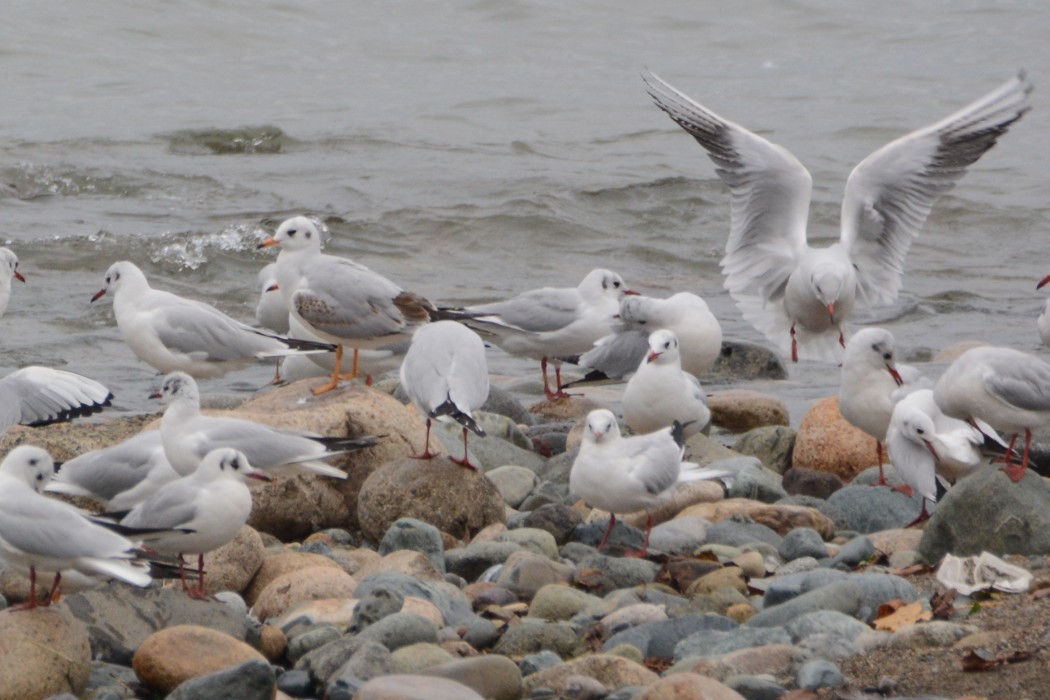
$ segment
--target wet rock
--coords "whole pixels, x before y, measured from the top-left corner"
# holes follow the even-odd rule
[[[793,466],[832,473],[847,481],[876,462],[876,446],[873,438],[846,421],[840,414],[838,396],[832,396],[817,401],[802,418],[797,435],[792,458]]]
[[[1050,488],[1044,480],[1030,470],[1015,484],[1000,469],[985,469],[958,482],[942,499],[925,528],[917,550],[927,563],[936,563],[948,552],[960,556],[975,555],[987,551],[997,555],[1014,554],[1044,554],[1050,552]]]
[[[167,700],[212,700],[216,698],[236,698],[240,700],[269,700],[274,697],[276,678],[274,670],[268,663],[256,660],[244,662],[217,672],[185,681],[168,696]]]
[[[804,527],[814,530],[824,539],[831,539],[836,529],[836,523],[820,512],[812,508],[785,504],[765,504],[748,499],[735,498],[712,503],[692,506],[681,513],[679,517],[692,516],[699,516],[716,523],[735,516],[746,516],[755,522],[764,525],[779,534],[785,535],[795,528]]]
[[[733,389],[715,393],[709,397],[709,405],[711,412],[711,423],[730,432],[739,433],[748,431],[759,427],[776,425],[787,426],[789,422],[788,410],[780,399],[771,395],[744,389]]]
[[[439,530],[430,524],[414,518],[400,518],[391,525],[383,536],[378,548],[378,553],[383,556],[399,550],[408,550],[423,553],[430,561],[436,570],[443,574],[445,573],[445,565],[442,539]]]
[[[782,486],[788,494],[809,496],[821,499],[826,499],[845,485],[842,480],[837,474],[799,467],[792,467],[783,474]]]
[[[740,436],[734,445],[734,449],[741,454],[753,456],[760,460],[764,466],[781,475],[785,474],[792,466],[791,458],[796,436],[796,431],[788,426],[775,425],[756,428]]]
[[[138,678],[147,686],[154,690],[169,693],[186,680],[214,673],[234,665],[253,660],[269,666],[261,654],[246,644],[224,633],[194,625],[178,625],[158,631],[146,638],[134,654],[132,665]]]
[[[440,530],[458,536],[468,537],[490,524],[503,521],[505,508],[502,496],[492,483],[483,474],[462,467],[443,458],[422,461],[409,458],[403,458],[387,463],[375,471],[361,487],[357,511],[360,519],[362,532],[372,541],[378,541],[393,522],[404,517],[412,517],[431,524]]]
[[[724,339],[720,353],[709,373],[704,376],[734,379],[786,379],[788,375],[787,370],[778,354],[762,345],[738,339]]]
[[[352,598],[357,584],[355,580],[341,569],[323,566],[302,569],[286,573],[276,578],[261,592],[252,608],[252,615],[263,621],[278,617],[287,611],[306,601],[328,598]]]
[[[86,627],[60,606],[0,614],[0,691],[0,700],[23,700],[31,698],[45,698],[62,693],[80,694],[87,685],[91,671],[91,649]]]

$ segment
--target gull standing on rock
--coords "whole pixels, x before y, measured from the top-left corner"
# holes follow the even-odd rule
[[[161,421],[160,431],[165,454],[172,467],[182,476],[191,475],[207,454],[220,447],[233,447],[243,453],[254,468],[275,476],[314,474],[344,479],[347,473],[322,461],[332,457],[377,445],[375,437],[327,437],[274,428],[244,419],[203,415],[200,410],[199,391],[195,381],[186,373],[176,372],[165,377],[159,397],[168,404]]]
[[[604,547],[616,522],[615,513],[630,513],[655,507],[670,495],[671,488],[678,482],[726,478],[732,476],[731,472],[709,468],[701,468],[694,464],[681,462],[684,453],[682,428],[680,424],[644,435],[622,437],[615,417],[611,411],[599,409],[588,414],[579,452],[571,468],[569,483],[570,491],[589,505],[610,512],[609,523],[597,549]],[[647,512],[648,517],[643,546],[636,556],[646,556],[653,522],[652,514]]]
[[[114,313],[123,338],[138,358],[163,373],[183,371],[199,378],[213,378],[258,359],[305,352],[328,352],[335,349],[332,345],[288,339],[259,330],[235,320],[208,304],[151,288],[143,272],[130,261],[115,262],[107,271],[103,288],[92,297],[92,303],[112,291]]]
[[[800,358],[837,362],[845,333],[845,324],[858,298],[864,305],[890,304],[898,297],[905,256],[936,201],[1029,109],[1030,83],[1023,71],[984,96],[942,120],[897,139],[864,159],[849,175],[842,204],[840,240],[826,248],[812,248],[806,239],[812,184],[811,174],[785,149],[712,112],[651,73],[643,76],[649,93],[658,106],[699,142],[716,164],[716,172],[732,193],[731,231],[721,265],[726,278],[725,285],[747,321],[778,346],[789,350],[793,362]]]
[[[951,363],[934,387],[934,398],[938,406],[946,415],[972,423],[978,419],[987,423],[993,428],[1011,436],[1002,469],[1014,482],[1020,481],[1028,465],[1033,430],[1050,426],[1050,365],[1037,357],[1006,347],[982,346],[968,350]],[[1015,442],[1022,431],[1025,435],[1025,446],[1021,464],[1013,464],[1011,459]]]
[[[706,397],[698,379],[694,375],[684,372],[681,366],[678,338],[673,331],[662,329],[651,333],[648,342],[648,352],[625,387],[621,403],[625,422],[636,434],[649,433],[669,426],[678,421],[683,427],[683,434],[687,438],[707,428],[711,416]]]
[[[698,377],[709,372],[720,354],[722,342],[721,326],[703,299],[692,293],[682,292],[665,299],[638,295],[625,296],[620,302],[619,325],[613,332],[597,341],[594,347],[579,357],[577,366],[593,370],[578,383],[603,379],[623,379],[636,370],[649,352],[649,336],[654,329],[667,329],[674,332],[679,338],[682,370]]]
[[[879,474],[877,485],[886,485],[883,467],[883,446],[897,397],[896,392],[906,383],[896,365],[894,351],[894,337],[889,331],[873,327],[860,330],[850,338],[846,346],[842,366],[839,397],[839,411],[846,420],[875,439]],[[917,382],[920,378],[918,371],[908,367],[908,383]]]
[[[470,414],[486,401],[490,389],[484,343],[474,331],[454,321],[437,321],[416,331],[400,370],[401,387],[426,418],[426,434],[424,450],[417,458],[428,459],[436,455],[429,451],[431,420],[454,421],[462,426],[464,454],[462,459],[451,458],[453,462],[472,469],[478,469],[469,462],[467,447],[468,429],[483,437],[485,433]]]
[[[26,281],[23,275],[17,270],[19,262],[17,257],[14,252],[7,248],[0,247],[0,317],[5,313],[10,299],[12,278],[24,283]]]
[[[30,578],[30,596],[24,608],[36,607],[36,581],[38,573],[55,573],[54,582],[44,604],[48,604],[57,598],[63,571],[74,570],[82,574],[112,577],[140,587],[148,585],[152,579],[147,571],[132,564],[134,544],[124,537],[98,524],[69,504],[43,496],[40,492],[50,479],[54,468],[53,460],[46,451],[38,447],[23,445],[12,450],[0,464],[0,559],[17,570],[27,570]]]
[[[471,325],[481,324],[484,331],[489,331],[497,336],[496,344],[510,354],[527,356],[541,361],[545,395],[550,401],[568,396],[562,389],[560,372],[561,358],[585,352],[596,342],[613,331],[622,297],[638,293],[627,288],[621,276],[608,270],[596,269],[589,272],[576,288],[541,288],[528,291],[504,301],[467,307],[465,311],[472,316]],[[550,388],[547,371],[548,361],[555,366],[556,390]]]
[[[341,378],[352,379],[358,376],[359,349],[378,347],[407,336],[429,321],[437,311],[433,304],[420,295],[405,291],[388,279],[351,260],[322,254],[320,230],[315,222],[304,216],[297,216],[283,222],[272,237],[259,244],[258,248],[280,246],[276,267],[278,287],[292,316],[319,337],[337,345],[335,366],[329,383],[313,390],[316,395],[335,389]],[[341,375],[344,345],[354,349],[353,367],[349,375]]]
[[[134,507],[121,521],[121,525],[129,527],[173,530],[170,535],[151,538],[149,548],[163,554],[179,555],[180,573],[184,589],[193,597],[204,598],[204,554],[220,547],[234,539],[249,517],[252,506],[251,494],[245,482],[246,477],[270,481],[269,475],[252,468],[244,454],[232,448],[218,448],[208,453],[193,473],[165,485],[146,500]],[[191,592],[186,583],[182,555],[198,553],[198,586]]]

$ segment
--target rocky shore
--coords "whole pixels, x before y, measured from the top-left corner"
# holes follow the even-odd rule
[[[873,487],[874,442],[840,419],[834,397],[817,403],[793,430],[785,407],[772,395],[734,389],[712,395],[713,436],[695,435],[687,443],[687,459],[735,472],[731,488],[715,482],[683,483],[658,511],[647,560],[623,555],[641,544],[645,513],[623,514],[603,552],[595,550],[609,514],[589,509],[568,493],[568,477],[580,436],[579,419],[600,403],[584,397],[526,407],[509,392],[495,388],[479,417],[489,437],[470,440],[475,473],[441,458],[421,462],[407,456],[422,451],[423,419],[399,399],[395,383],[348,387],[314,399],[307,380],[261,393],[236,408],[213,408],[274,425],[340,435],[383,435],[379,446],[343,458],[347,481],[297,476],[254,486],[252,518],[233,542],[205,557],[212,600],[191,600],[170,582],[139,589],[116,583],[64,595],[60,604],[32,611],[0,612],[0,698],[266,698],[515,700],[519,698],[769,700],[779,698],[950,697],[935,680],[918,695],[901,695],[903,667],[864,671],[857,659],[902,655],[992,653],[1005,639],[982,636],[979,594],[944,603],[927,567],[947,554],[1001,553],[1039,575],[1050,552],[1050,487],[1031,470],[1017,486],[994,467],[961,483],[943,497],[925,528],[903,528],[919,514],[920,501],[884,487]],[[0,451],[25,442],[44,446],[59,460],[117,441],[152,425],[153,417],[114,418],[98,422],[11,431],[3,437]],[[0,580],[5,606],[26,599],[28,582],[5,573]],[[747,364],[740,349],[728,374],[777,371],[761,357]],[[435,430],[447,450],[461,450],[459,429]],[[1046,599],[1030,595],[1031,617],[1050,618]],[[992,675],[981,697],[1040,697],[1015,690],[998,696]],[[1050,656],[1036,648],[1025,662],[1047,670]],[[892,611],[910,606],[915,618],[884,622]]]

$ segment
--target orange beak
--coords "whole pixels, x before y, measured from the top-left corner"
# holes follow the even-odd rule
[[[271,237],[266,239],[257,245],[256,250],[270,247],[277,246],[280,244],[275,238]]]

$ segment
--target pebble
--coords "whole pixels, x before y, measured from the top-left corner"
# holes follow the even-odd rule
[[[386,555],[402,550],[419,552],[426,556],[436,571],[444,574],[446,570],[442,538],[439,530],[429,523],[413,518],[400,518],[391,525],[383,536],[377,550],[380,555]]]
[[[269,666],[261,654],[243,642],[221,632],[194,625],[175,625],[161,630],[147,637],[136,651],[132,660],[132,665],[139,680],[149,688],[164,693],[171,692],[186,680],[215,673],[236,664],[253,661]]]
[[[256,660],[250,660],[210,674],[190,679],[180,684],[172,693],[167,696],[168,700],[212,700],[216,698],[235,698],[239,700],[269,700],[274,697],[276,686],[275,670],[267,663]]]

